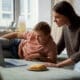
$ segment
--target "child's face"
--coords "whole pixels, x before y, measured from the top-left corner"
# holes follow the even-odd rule
[[[49,37],[49,35],[45,35],[43,32],[39,31],[37,32],[39,41],[41,44],[45,44],[47,41]]]

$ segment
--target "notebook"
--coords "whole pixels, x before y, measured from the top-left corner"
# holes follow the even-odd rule
[[[28,63],[24,60],[18,59],[12,59],[4,58],[3,53],[0,45],[0,66],[7,67],[15,67],[22,66],[26,66],[27,64]]]
[[[14,59],[7,59],[6,57],[6,60],[3,56],[2,52],[0,50],[0,66],[5,67],[13,67],[26,66],[27,64],[28,63],[24,60]]]
[[[5,59],[6,68],[7,67],[12,66],[13,67],[26,66],[27,64],[26,60],[20,59]]]

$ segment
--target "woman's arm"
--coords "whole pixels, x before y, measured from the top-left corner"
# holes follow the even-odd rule
[[[56,67],[61,67],[68,66],[74,64],[74,61],[70,58],[67,59],[56,64]]]
[[[68,66],[75,63],[74,62],[71,58],[69,58],[65,60],[56,64],[52,63],[45,63],[44,65],[48,66],[49,67],[61,67]]]
[[[79,60],[80,62],[80,32],[79,30],[78,40],[76,37],[77,41],[75,48],[75,51],[70,57],[76,64]]]

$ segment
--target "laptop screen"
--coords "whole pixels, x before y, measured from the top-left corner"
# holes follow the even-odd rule
[[[0,66],[4,66],[5,65],[4,60],[3,54],[1,46],[1,43],[0,45]]]

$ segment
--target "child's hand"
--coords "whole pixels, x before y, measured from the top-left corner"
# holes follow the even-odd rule
[[[56,64],[52,63],[49,63],[48,62],[44,63],[45,66],[50,67],[57,67]]]
[[[40,54],[39,53],[35,53],[33,54],[29,54],[26,58],[26,60],[34,60],[40,57]]]

